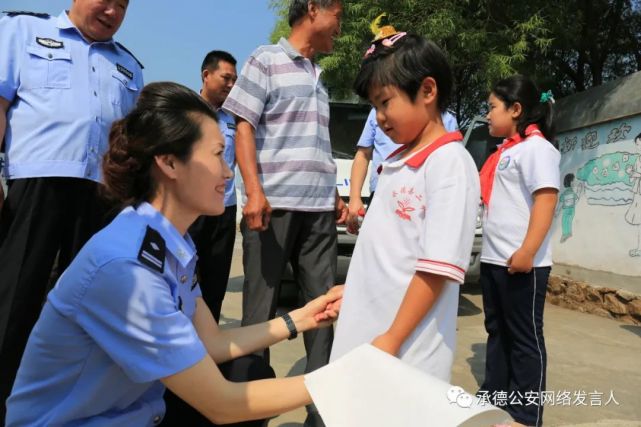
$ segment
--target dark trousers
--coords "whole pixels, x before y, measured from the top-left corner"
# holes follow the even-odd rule
[[[15,180],[9,183],[8,193],[0,217],[0,361],[0,420],[5,418],[5,401],[10,393],[28,337],[39,315],[47,292],[54,262],[58,256],[58,271],[62,272],[88,239],[107,222],[108,204],[98,196],[99,184],[88,180],[69,178],[35,178]]]
[[[197,271],[203,298],[218,323],[220,319],[221,310],[229,278],[236,235],[236,215],[237,209],[236,204],[225,208],[224,214],[217,216],[200,216],[190,228],[189,232],[196,245],[197,251],[199,257]]]
[[[244,382],[263,379],[274,378],[275,374],[272,368],[266,363],[262,357],[254,355],[239,358],[222,364],[218,366],[221,372],[226,379],[233,382]],[[217,426],[170,391],[168,389],[165,393],[166,413],[165,417],[160,425],[168,427],[180,426],[199,427],[208,427]],[[266,425],[266,420],[257,420],[226,425],[232,427],[261,427]]]
[[[543,314],[550,267],[535,268],[528,274],[508,274],[507,267],[481,263],[481,281],[485,319],[485,327],[488,334],[486,357],[485,379],[480,392],[488,392],[492,402],[506,410],[516,421],[529,426],[542,426],[543,407],[540,403],[541,392],[545,391],[547,355],[543,333]],[[496,400],[498,391],[507,395],[506,403]],[[528,399],[528,395],[535,396],[536,400]]]
[[[244,221],[240,221],[243,238],[243,263],[245,277],[243,291],[243,314],[242,325],[250,325],[263,322],[275,317],[282,278],[287,262],[291,263],[296,281],[302,293],[303,300],[307,302],[323,294],[335,284],[337,264],[337,238],[334,212],[297,212],[278,210],[272,212],[269,228],[262,232],[250,231]],[[304,333],[304,342],[307,355],[306,373],[328,364],[333,338],[333,328],[325,328]],[[264,355],[269,364],[269,351],[265,350]]]

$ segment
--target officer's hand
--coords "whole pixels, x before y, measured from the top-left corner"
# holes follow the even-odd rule
[[[348,213],[346,223],[348,231],[353,234],[357,234],[359,230],[359,217],[364,211],[364,205],[361,198],[350,198],[348,206]]]
[[[307,303],[304,307],[290,312],[290,315],[296,326],[298,332],[303,332],[312,329],[326,327],[332,324],[338,317],[340,305],[343,295],[343,285],[335,286],[326,293]]]
[[[267,230],[270,219],[272,210],[270,205],[263,192],[262,191],[249,196],[248,194],[247,202],[243,209],[243,214],[246,224],[250,230],[257,231],[262,231]]]

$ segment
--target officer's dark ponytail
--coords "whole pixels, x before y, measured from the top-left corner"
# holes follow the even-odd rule
[[[143,201],[150,201],[157,187],[152,175],[152,166],[156,155],[172,154],[182,161],[189,160],[193,144],[201,138],[200,124],[204,116],[217,120],[216,114],[207,103],[198,94],[179,84],[166,82],[148,84],[142,91],[135,107],[126,117],[113,123],[109,138],[109,148],[103,159],[103,173],[107,196],[118,201],[123,205],[135,205]]]
[[[548,141],[554,141],[555,131],[553,121],[553,99],[547,95],[542,97],[543,94],[531,79],[522,75],[514,75],[498,82],[491,91],[498,98],[505,103],[507,109],[517,102],[522,105],[522,113],[518,119],[517,130],[522,137],[525,137],[525,130],[531,124],[537,124],[542,133]]]

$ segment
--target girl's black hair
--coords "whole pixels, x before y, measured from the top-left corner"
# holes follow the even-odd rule
[[[172,154],[182,161],[186,161],[190,158],[194,143],[202,138],[201,123],[205,116],[217,121],[217,114],[203,98],[186,87],[176,83],[166,82],[150,83],[143,88],[135,107],[126,117],[113,123],[109,136],[109,147],[103,159],[102,165],[106,192],[106,196],[117,201],[122,205],[136,205],[143,201],[150,201],[156,189],[156,183],[153,178],[151,172],[155,156]]]
[[[635,142],[637,140],[641,140],[641,133],[640,133],[634,138]]]
[[[570,173],[569,173],[564,176],[564,187],[567,188],[571,187],[572,184],[575,178],[574,174]]]
[[[441,113],[445,111],[448,105],[453,85],[453,78],[451,68],[445,55],[435,43],[415,34],[408,34],[398,40],[391,46],[385,46],[381,40],[376,42],[374,51],[364,59],[354,84],[354,90],[362,98],[369,99],[369,93],[372,86],[396,86],[413,100],[415,100],[423,81],[427,77],[432,77],[436,82],[438,93],[437,104]]]
[[[542,102],[541,97],[542,93],[537,86],[529,77],[517,74],[500,81],[493,87],[492,93],[505,104],[506,108],[509,108],[517,102],[522,106],[522,114],[518,117],[517,130],[522,137],[525,138],[525,131],[528,126],[535,123],[548,141],[553,141],[555,136],[555,132],[553,120],[553,102],[549,100]]]

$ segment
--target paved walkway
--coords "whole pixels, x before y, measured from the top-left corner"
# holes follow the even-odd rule
[[[545,335],[548,352],[548,387],[555,405],[548,405],[545,410],[544,421],[546,426],[600,427],[641,427],[641,327],[621,324],[611,320],[572,311],[548,304],[545,309]],[[457,354],[453,370],[452,382],[473,393],[477,390],[483,376],[486,336],[483,325],[482,303],[479,286],[464,285],[460,298]],[[298,375],[303,373],[305,357],[302,339],[281,342],[272,348],[272,363],[278,376]],[[239,234],[232,270],[231,278],[223,308],[221,324],[238,325],[241,313],[242,268]],[[304,408],[282,415],[269,423],[270,427],[300,427],[305,417]]]

